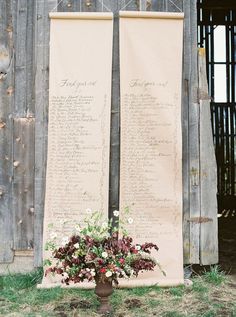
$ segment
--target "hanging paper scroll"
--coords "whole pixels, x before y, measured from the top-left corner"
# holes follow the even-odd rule
[[[108,216],[109,169],[110,125],[111,93],[112,59],[113,21],[113,13],[51,13],[50,46],[50,72],[48,146],[44,226],[44,243],[50,239],[49,231],[60,232],[62,223],[67,223],[64,227],[64,235],[71,234],[74,225],[84,219],[87,209],[103,211]],[[61,233],[58,233],[59,244],[63,237]],[[50,283],[50,276],[43,283]],[[44,258],[49,255],[45,253]]]
[[[128,206],[130,210],[130,217],[135,221],[126,227],[137,243],[154,242],[160,247],[157,254],[153,254],[158,260],[166,273],[166,277],[157,269],[153,272],[140,274],[140,278],[125,282],[121,281],[121,285],[125,286],[160,285],[175,285],[183,283],[182,213],[182,144],[181,119],[182,50],[183,32],[183,14],[173,13],[133,12],[120,12],[120,63],[121,97],[121,157],[120,180],[120,211]]]

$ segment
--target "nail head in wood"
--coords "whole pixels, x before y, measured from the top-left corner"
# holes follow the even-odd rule
[[[20,165],[19,161],[14,161],[13,164],[14,167],[18,167]]]
[[[86,0],[86,5],[87,7],[91,7],[92,6],[92,2],[90,0]]]
[[[32,215],[34,212],[34,207],[30,207],[29,210],[29,211]]]

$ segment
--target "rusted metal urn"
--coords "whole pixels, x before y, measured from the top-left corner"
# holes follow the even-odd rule
[[[109,297],[113,292],[112,282],[107,280],[103,281],[96,281],[95,293],[98,297],[100,302],[100,306],[98,310],[99,313],[101,314],[105,314],[111,312],[111,306],[109,302]]]

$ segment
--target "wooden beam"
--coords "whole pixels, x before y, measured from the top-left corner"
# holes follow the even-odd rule
[[[12,1],[8,0],[2,0],[0,3],[0,242],[0,263],[9,263],[13,261],[13,257],[14,255],[12,250],[13,244],[12,212],[12,186],[13,168],[12,155],[13,157],[12,148],[12,112],[14,96],[14,73],[13,62],[14,58],[13,53],[13,20]]]
[[[14,250],[26,250],[33,249],[33,240],[34,230],[33,226],[34,222],[34,130],[35,122],[34,118],[15,118],[14,123],[13,145],[14,153],[13,163],[14,169],[13,194],[13,207],[14,215],[13,219],[14,229]]]
[[[218,220],[217,215],[218,211],[217,204],[217,169],[211,123],[210,102],[210,98],[208,94],[208,87],[206,69],[206,59],[205,48],[200,48],[198,56],[199,86],[200,110],[200,163],[201,161],[200,170],[201,192],[201,219],[209,219],[210,221],[201,222],[200,239],[200,263],[203,265],[209,265],[218,263]]]
[[[34,33],[34,11],[33,13],[34,6],[29,4],[26,0],[22,0],[15,3],[17,4],[14,9],[15,17],[16,20],[14,28],[15,42],[15,83],[14,92],[15,96],[14,101],[14,108],[13,112],[15,117],[25,117],[30,114],[30,115],[34,115],[34,104],[33,100],[34,96],[34,78],[33,80],[34,72],[33,64],[34,54],[34,39],[33,41]]]
[[[42,265],[43,233],[44,204],[45,188],[46,165],[47,143],[47,131],[48,109],[48,105],[49,101],[48,96],[48,82],[49,74],[48,76],[49,64],[49,36],[50,22],[48,13],[57,6],[57,0],[43,0],[34,2],[35,6],[34,13],[35,11],[35,18],[34,18],[36,26],[35,33],[35,113],[35,210],[34,233],[34,265],[37,267]]]
[[[190,54],[191,58],[189,62],[191,66],[190,70],[189,93],[189,155],[190,189],[189,193],[190,211],[190,218],[201,216],[200,205],[200,146],[199,116],[198,87],[197,44],[197,5],[196,0],[190,0],[190,32],[189,37],[185,37],[185,41],[189,41],[190,47]],[[190,222],[190,263],[196,264],[200,263],[200,224]]]
[[[183,168],[182,172],[183,178],[183,237],[184,259],[184,263],[186,264],[190,263],[190,226],[189,222],[190,216],[189,191],[189,120],[189,87],[190,83],[191,63],[191,45],[188,41],[184,40],[183,61],[183,66],[182,99],[182,125],[183,161]],[[185,16],[184,23],[184,39],[191,37],[191,31],[190,8],[190,4],[188,0],[184,5],[184,12]]]
[[[146,11],[147,10],[147,6],[148,2],[147,0],[138,0],[139,7],[139,11]]]

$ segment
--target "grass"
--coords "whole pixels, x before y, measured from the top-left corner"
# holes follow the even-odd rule
[[[227,277],[226,278],[225,272],[222,271],[218,265],[214,265],[216,266],[211,267],[210,271],[205,271],[204,276],[204,277],[206,281],[215,285],[219,285],[226,281]]]
[[[224,273],[216,266],[199,276],[194,277],[192,287],[179,286],[170,288],[150,287],[127,289],[116,289],[111,297],[113,312],[107,317],[147,317],[151,316],[172,317],[236,317],[236,291],[235,284],[229,282]],[[98,302],[93,290],[67,289],[62,288],[44,289],[37,289],[35,284],[40,283],[42,276],[42,270],[38,270],[29,274],[23,275],[8,275],[0,278],[0,316],[17,317],[51,317],[55,316],[59,317],[94,317],[99,316],[96,312],[98,306]]]

